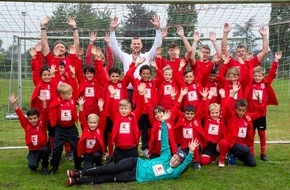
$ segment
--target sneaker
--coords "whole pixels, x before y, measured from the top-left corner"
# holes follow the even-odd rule
[[[261,154],[263,155],[260,155],[261,160],[266,161],[268,161],[268,159],[266,155],[265,154]]]
[[[78,179],[77,178],[73,178],[69,177],[67,181],[68,188],[69,187],[73,185],[78,184]]]
[[[196,170],[200,170],[201,168],[201,167],[200,163],[196,162],[193,163],[193,168]]]
[[[229,154],[228,155],[228,164],[231,166],[236,166],[236,157],[231,153]]]
[[[81,173],[79,171],[67,170],[67,176],[70,178],[80,178],[81,177]]]
[[[219,162],[218,166],[222,168],[226,167],[225,166],[225,163],[223,162]]]
[[[49,174],[54,174],[58,171],[58,167],[52,167],[52,168],[49,172]]]
[[[42,175],[47,175],[49,172],[47,168],[42,168],[42,172],[41,170]]]
[[[144,150],[143,150],[141,154],[145,157],[148,158],[149,158],[149,153],[148,155],[149,151],[150,150],[146,149]]]
[[[73,153],[71,152],[66,153],[66,156],[65,156],[68,161],[72,161],[73,159]]]

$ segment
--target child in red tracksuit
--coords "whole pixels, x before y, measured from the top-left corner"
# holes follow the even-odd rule
[[[227,123],[226,128],[227,130],[226,137],[229,144],[229,150],[228,157],[229,165],[236,165],[235,158],[238,158],[244,165],[252,167],[256,167],[256,162],[253,154],[254,138],[254,133],[252,123],[252,121],[260,117],[263,112],[262,108],[258,108],[258,111],[251,113],[247,112],[248,104],[245,99],[240,99],[236,100],[233,98],[238,91],[240,87],[238,85],[234,85],[233,90],[230,95],[230,97],[225,99],[225,106],[226,106],[225,110],[224,117],[227,118]],[[225,92],[221,90],[221,96],[225,98]]]
[[[267,161],[268,159],[265,153],[266,147],[266,115],[267,105],[279,105],[274,91],[271,85],[272,81],[275,79],[279,60],[282,56],[282,52],[275,53],[275,59],[271,66],[271,68],[267,76],[265,78],[265,69],[259,65],[253,69],[253,78],[251,78],[245,91],[245,98],[247,98],[249,105],[249,111],[254,112],[257,108],[262,106],[264,111],[263,115],[257,119],[253,121],[254,132],[257,128],[260,141],[260,147],[261,145],[260,153],[260,157],[262,161]],[[259,102],[259,98],[260,100],[262,102]]]
[[[153,106],[157,105],[157,89],[161,83],[164,79],[162,72],[157,68],[157,65],[155,61],[150,61],[150,65],[155,68],[156,72],[156,77],[155,79],[151,79],[152,75],[152,73],[151,69],[149,65],[143,65],[140,69],[139,76],[140,74],[141,79],[134,79],[133,73],[131,74],[130,75],[133,80],[133,82],[132,83],[135,89],[139,86],[140,83],[144,83],[146,86],[146,93],[145,95],[147,99],[151,104]],[[138,122],[138,126],[140,131],[141,131],[141,143],[142,143],[141,147],[142,153],[145,157],[149,157],[148,152],[149,134],[152,127],[150,123],[150,120],[146,110],[147,109],[143,109],[143,112]],[[133,104],[136,105],[139,100],[136,98],[140,95],[138,95],[138,91],[134,89],[133,96]]]
[[[141,84],[138,86],[138,90],[140,97],[136,100],[138,100],[136,108],[133,112],[132,110],[131,103],[125,99],[121,100],[118,105],[114,105],[113,97],[116,95],[117,89],[110,85],[109,87],[110,95],[109,103],[110,107],[118,106],[119,111],[117,114],[114,109],[109,109],[110,116],[114,122],[112,133],[112,144],[115,145],[114,156],[114,162],[119,162],[119,161],[129,157],[138,157],[138,149],[139,139],[140,133],[138,127],[137,122],[141,115],[144,108],[144,100],[145,88],[145,84]]]
[[[166,110],[161,106],[155,106],[154,109],[152,107],[150,104],[147,104],[148,108],[147,107],[148,113],[152,127],[151,136],[150,135],[149,146],[149,155],[150,159],[155,158],[160,156],[161,138],[160,140],[161,130],[161,119],[166,112]],[[179,97],[177,101],[172,108],[170,117],[167,121],[168,132],[171,150],[172,155],[173,154],[177,151],[177,146],[174,140],[173,125],[174,127],[175,119],[176,117],[180,107],[180,103],[181,103],[183,97],[187,92],[186,90],[182,89]],[[176,96],[176,92],[171,92],[172,96]],[[147,99],[145,99],[145,102],[147,102]],[[150,111],[150,110],[154,110],[153,111],[154,112]]]
[[[219,167],[225,167],[224,161],[228,150],[228,143],[226,139],[226,130],[224,120],[221,115],[221,108],[220,104],[214,103],[212,103],[208,105],[208,113],[204,119],[204,123],[203,127],[205,131],[206,135],[206,141],[207,139],[206,145],[202,151],[200,161],[201,165],[206,165],[210,164],[213,159],[218,155],[219,155],[219,159],[218,164]],[[214,94],[211,90],[209,93],[208,100],[210,103],[210,100]]]
[[[183,112],[183,118],[177,122],[175,126],[174,125],[174,129],[176,129],[180,128],[182,131],[181,146],[181,150],[182,150],[187,153],[188,151],[188,143],[192,141],[195,138],[199,140],[201,150],[203,148],[206,142],[206,135],[204,129],[202,128],[201,121],[202,117],[206,110],[205,111],[205,106],[206,102],[205,102],[208,92],[206,91],[201,91],[203,92],[199,92],[203,98],[203,100],[201,101],[199,109],[195,110],[197,109],[193,106],[191,105],[186,106],[186,107]],[[193,168],[197,170],[201,169],[200,162],[200,150],[196,149],[194,153],[194,157]],[[186,87],[187,91],[189,90]]]
[[[112,158],[113,154],[113,145],[108,143],[112,142],[111,139],[111,134],[113,126],[113,121],[109,116],[109,109],[113,109],[116,113],[118,111],[117,107],[110,107],[109,101],[110,97],[110,93],[107,87],[111,85],[115,88],[116,92],[115,96],[113,97],[114,105],[118,105],[120,101],[124,99],[128,99],[127,87],[132,80],[133,79],[129,76],[134,73],[139,64],[143,63],[146,59],[140,59],[137,63],[135,59],[130,67],[130,68],[125,75],[123,79],[120,78],[121,74],[121,70],[117,67],[111,67],[109,70],[109,81],[107,78],[103,66],[102,53],[100,49],[95,47],[94,46],[91,50],[92,55],[94,55],[96,72],[98,73],[97,77],[100,84],[103,88],[104,90],[105,104],[104,108],[106,113],[107,118],[106,121],[106,126],[104,135],[105,145],[108,146],[109,150],[108,150],[110,158]]]
[[[50,173],[55,174],[57,171],[59,166],[64,143],[68,141],[71,147],[71,151],[73,152],[74,160],[74,165],[75,169],[80,169],[81,165],[80,161],[77,155],[77,145],[79,137],[78,129],[75,124],[78,120],[75,102],[75,97],[72,96],[73,91],[71,86],[65,83],[61,83],[58,88],[59,95],[52,101],[49,107],[49,115],[51,126],[55,128],[55,136],[53,144],[53,152],[51,162],[52,168]]]
[[[98,100],[98,105],[100,112],[100,116],[94,113],[88,115],[86,120],[86,117],[83,111],[83,107],[85,100],[82,96],[78,100],[79,107],[80,111],[79,114],[79,119],[81,124],[82,130],[83,131],[78,143],[77,150],[78,156],[83,158],[84,160],[84,169],[87,169],[102,165],[102,156],[104,153],[105,148],[103,139],[103,135],[105,126],[106,118],[103,108],[104,101],[101,99]]]
[[[42,175],[48,174],[49,156],[49,150],[47,146],[47,120],[46,99],[44,94],[38,97],[43,103],[43,110],[39,111],[35,108],[30,109],[27,113],[27,119],[21,110],[17,105],[17,99],[13,93],[9,97],[9,101],[13,106],[18,117],[21,125],[25,131],[25,137],[26,145],[28,146],[29,152],[27,157],[28,161],[28,166],[32,171],[36,171],[39,165],[40,160],[41,161],[42,169]]]

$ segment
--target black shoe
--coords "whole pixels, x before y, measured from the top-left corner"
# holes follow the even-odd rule
[[[58,171],[58,167],[52,167],[52,168],[49,172],[50,174],[54,174]]]
[[[73,158],[73,153],[72,152],[68,152],[67,154],[66,152],[66,158],[68,161],[72,161],[74,157]]]
[[[113,162],[113,157],[108,156],[106,159],[104,164],[108,164],[112,162]]]
[[[263,155],[260,155],[261,160],[266,161],[268,161],[268,159],[266,155],[265,154],[261,154]]]
[[[42,172],[41,170],[42,175],[47,175],[49,172],[47,168],[42,168]]]

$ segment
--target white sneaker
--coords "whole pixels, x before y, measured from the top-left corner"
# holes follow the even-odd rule
[[[149,151],[150,150],[146,149],[142,151],[142,155],[146,157],[147,158],[149,158],[149,153],[148,155]]]
[[[219,162],[218,166],[224,168],[222,167],[226,167],[225,166],[224,162]]]

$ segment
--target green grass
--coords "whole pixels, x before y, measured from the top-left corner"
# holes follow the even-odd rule
[[[224,168],[220,168],[215,164],[203,167],[198,172],[190,168],[177,180],[170,180],[155,182],[139,183],[135,182],[129,183],[111,183],[96,185],[90,185],[74,186],[69,189],[84,189],[89,190],[94,189],[103,190],[108,189],[112,190],[123,189],[136,189],[149,190],[156,189],[161,190],[165,189],[172,190],[188,189],[203,190],[226,190],[230,189],[247,190],[286,190],[290,189],[289,177],[290,175],[290,163],[289,159],[290,155],[290,151],[284,151],[289,149],[289,145],[285,144],[281,144],[277,145],[268,145],[268,154],[271,159],[267,162],[263,162],[257,158],[257,167],[253,168],[245,167],[239,161],[237,166],[233,167],[227,166]],[[0,159],[0,189],[16,189],[21,190],[34,189],[38,190],[45,189],[67,189],[66,184],[66,169],[73,169],[73,163],[66,161],[60,165],[60,169],[56,175],[41,176],[40,171],[32,172],[27,166],[27,150],[22,149],[20,150],[1,150]]]

